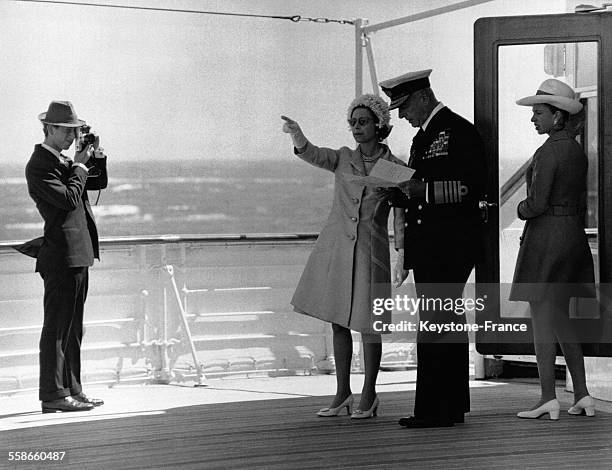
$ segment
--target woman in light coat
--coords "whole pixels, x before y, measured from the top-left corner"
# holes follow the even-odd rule
[[[537,418],[547,413],[552,420],[558,419],[560,406],[555,393],[555,375],[556,341],[560,345],[573,380],[575,403],[568,411],[572,414],[594,415],[594,403],[587,390],[582,348],[569,316],[569,297],[594,297],[594,272],[593,261],[585,232],[587,156],[568,128],[569,117],[583,109],[570,86],[556,79],[548,79],[541,84],[536,95],[520,99],[517,104],[532,107],[533,115],[531,119],[539,135],[548,133],[549,137],[533,156],[526,174],[527,196],[518,206],[518,217],[526,221],[518,256],[510,298],[514,301],[529,301],[537,362],[541,388],[541,400],[530,410],[518,413],[519,418]]]
[[[390,311],[373,312],[373,300],[391,297],[391,284],[389,241],[387,225],[390,207],[385,198],[385,192],[355,183],[350,176],[367,176],[379,158],[401,165],[406,164],[393,156],[386,145],[382,143],[391,130],[389,108],[383,99],[374,95],[361,95],[350,104],[347,115],[350,128],[358,145],[356,149],[345,147],[335,150],[315,146],[306,139],[297,122],[283,116],[283,131],[291,135],[296,155],[307,163],[335,173],[334,199],[331,212],[308,261],[291,302],[296,311],[332,323],[337,385],[336,394],[330,406],[319,411],[318,416],[337,416],[345,407],[350,414],[353,401],[350,385],[350,367],[352,356],[352,330],[360,331],[364,346],[365,379],[358,409],[351,414],[351,418],[367,418],[375,416],[379,401],[376,395],[375,386],[382,353],[381,326],[390,322]],[[397,286],[406,278],[407,272],[403,270],[403,244],[404,210],[395,208],[394,228],[396,249],[399,255],[394,272],[394,281]]]

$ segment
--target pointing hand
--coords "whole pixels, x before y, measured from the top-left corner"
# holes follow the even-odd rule
[[[282,128],[283,132],[290,134],[293,141],[294,147],[299,150],[305,148],[308,142],[301,129],[298,123],[290,118],[286,116],[281,115],[281,119],[285,121]]]
[[[302,131],[298,123],[290,118],[286,116],[281,115],[281,119],[285,121],[282,128],[283,132],[290,134],[296,134]]]

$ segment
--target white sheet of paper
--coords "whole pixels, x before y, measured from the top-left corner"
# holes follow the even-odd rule
[[[377,177],[398,184],[407,181],[412,178],[415,171],[414,169],[388,161],[389,160],[379,159],[372,169],[369,176]]]
[[[345,178],[349,181],[357,184],[362,186],[379,187],[396,187],[399,185],[397,183],[371,176],[359,176],[347,173],[344,173]]]
[[[379,159],[375,164],[368,176],[363,177],[345,173],[346,179],[362,186],[383,187],[398,187],[399,184],[411,179],[415,171],[414,169],[393,163],[383,159]]]

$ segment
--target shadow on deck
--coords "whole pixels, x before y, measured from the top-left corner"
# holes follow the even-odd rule
[[[209,387],[167,386],[127,386],[87,390],[92,395],[104,398],[107,404],[91,412],[66,414],[42,415],[34,394],[0,398],[0,437],[3,451],[0,468],[9,467],[8,451],[66,451],[63,468],[89,468],[119,469],[135,468],[252,469],[370,468],[451,469],[479,468],[494,469],[554,468],[597,469],[612,468],[612,403],[598,401],[596,418],[570,416],[563,410],[560,421],[517,419],[515,413],[533,404],[539,398],[536,384],[492,381],[471,381],[472,410],[465,423],[452,428],[413,430],[403,429],[397,423],[398,418],[411,412],[414,396],[414,371],[381,373],[378,390],[381,402],[379,418],[355,422],[346,417],[318,418],[314,412],[330,402],[329,393],[334,390],[335,376],[292,377],[209,380]],[[60,468],[58,463],[46,462],[31,466],[21,462],[14,468]],[[571,405],[572,395],[559,388],[558,396],[565,411]],[[353,390],[360,390],[362,377],[355,376]]]

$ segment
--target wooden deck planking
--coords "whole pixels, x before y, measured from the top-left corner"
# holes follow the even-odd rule
[[[537,400],[538,391],[535,385],[511,383],[472,389],[472,410],[465,424],[451,428],[412,430],[404,429],[397,425],[397,419],[411,411],[414,392],[406,391],[382,392],[379,418],[353,422],[346,417],[318,418],[314,411],[328,403],[329,396],[310,396],[275,399],[268,394],[263,400],[199,404],[168,408],[157,414],[128,415],[130,404],[126,402],[126,417],[94,420],[81,416],[74,422],[3,431],[0,435],[2,449],[55,449],[68,451],[68,468],[116,469],[133,468],[178,468],[211,469],[262,468],[269,469],[360,468],[460,469],[471,468],[504,469],[568,468],[577,469],[612,469],[612,416],[610,404],[600,404],[595,418],[569,416],[565,411],[570,404],[571,394],[559,391],[563,409],[560,421],[517,419],[514,414]],[[143,387],[138,395],[140,400],[153,400],[159,389]],[[168,387],[163,393],[184,393],[178,388]],[[28,419],[38,419],[35,413]],[[4,456],[0,466],[7,463]],[[33,468],[21,465],[17,468]]]

